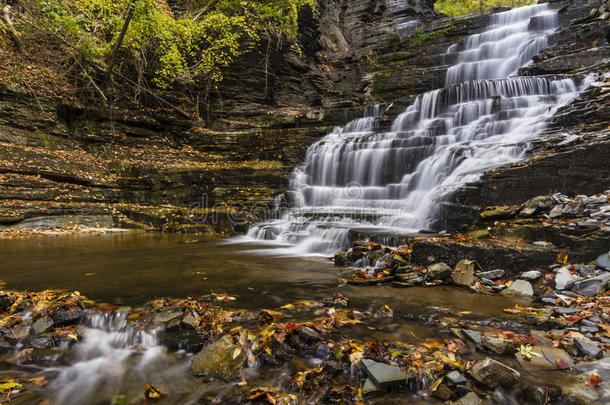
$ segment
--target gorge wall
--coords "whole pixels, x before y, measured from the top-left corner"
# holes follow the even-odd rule
[[[444,85],[447,65],[451,63],[443,54],[452,43],[481,30],[488,24],[489,12],[452,19],[434,14],[432,0],[323,0],[316,15],[305,13],[301,16],[299,36],[301,53],[286,45],[280,48],[263,46],[237,61],[218,90],[212,92],[209,104],[201,108],[201,120],[188,119],[169,109],[111,108],[98,104],[77,105],[9,85],[0,86],[0,227],[15,227],[78,223],[174,231],[212,231],[229,233],[244,230],[251,217],[232,218],[232,212],[246,208],[270,206],[277,195],[286,189],[291,169],[302,160],[307,146],[334,127],[362,115],[365,105],[394,103],[387,113],[388,124],[418,94]],[[592,193],[610,187],[607,97],[607,87],[601,86],[592,90],[557,114],[544,137],[534,148],[529,162],[488,172],[481,181],[459,191],[449,203],[443,219],[448,227],[458,227],[485,205],[513,204],[543,192]],[[599,0],[554,2],[560,13],[562,28],[552,37],[552,44],[522,74],[574,74],[578,72],[607,72],[609,52],[608,3]],[[205,194],[205,205],[214,206],[215,222],[200,209]]]

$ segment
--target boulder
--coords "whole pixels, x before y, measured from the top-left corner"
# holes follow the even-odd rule
[[[481,346],[497,354],[509,354],[515,351],[514,343],[512,340],[492,337],[488,336],[483,336],[481,340]]]
[[[445,263],[441,262],[431,265],[427,269],[428,278],[433,280],[436,279],[440,280],[444,280],[450,277],[452,272],[452,268]]]
[[[489,387],[494,388],[500,386],[513,386],[519,381],[521,376],[519,372],[497,361],[487,357],[486,359],[475,362],[473,366],[468,371],[473,378],[479,382]]]
[[[228,381],[236,379],[240,377],[247,357],[245,352],[238,346],[234,344],[231,336],[225,335],[215,342],[203,348],[198,354],[193,357],[190,368],[196,374],[220,379]]]
[[[474,266],[475,262],[471,260],[460,260],[451,274],[451,278],[454,284],[462,286],[469,287],[474,283]]]
[[[534,346],[529,350],[532,354],[530,358],[526,358],[519,352],[515,353],[515,357],[519,363],[524,369],[532,371],[547,370],[564,370],[572,367],[574,363],[570,355],[564,350],[557,348],[538,346]]]
[[[522,280],[515,280],[510,287],[502,291],[502,294],[517,295],[529,296],[533,296],[534,292],[532,286],[528,281]]]

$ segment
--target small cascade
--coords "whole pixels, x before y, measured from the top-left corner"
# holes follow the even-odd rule
[[[466,183],[478,180],[484,171],[523,159],[531,142],[544,130],[546,120],[587,86],[588,80],[577,82],[570,78],[556,77],[522,77],[513,76],[547,45],[547,37],[558,28],[557,13],[548,3],[516,9],[492,15],[487,31],[468,37],[463,43],[452,45],[446,53],[457,62],[447,70],[446,87],[422,94],[392,123],[391,130],[380,130],[384,107],[376,106],[367,108],[365,116],[336,129],[309,148],[303,164],[293,172],[290,193],[295,205],[280,219],[254,225],[246,236],[248,240],[271,241],[283,246],[274,253],[297,254],[331,254],[350,245],[350,233],[361,238],[396,240],[435,226],[438,219],[440,204],[448,195]]]
[[[152,371],[155,367],[155,363],[167,363],[168,359],[164,354],[165,348],[157,344],[157,340],[154,332],[137,329],[129,325],[126,320],[127,312],[91,314],[82,330],[84,338],[70,350],[71,361],[69,366],[47,369],[46,373],[55,375],[52,387],[52,394],[57,404],[89,404],[111,402],[125,389],[126,380]],[[139,384],[137,389],[142,390],[144,385]]]

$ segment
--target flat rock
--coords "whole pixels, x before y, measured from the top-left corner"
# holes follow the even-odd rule
[[[384,387],[406,382],[407,374],[398,367],[381,363],[368,359],[363,359],[360,363],[363,370],[376,386]]]
[[[558,315],[575,315],[581,312],[582,311],[578,308],[568,307],[558,307],[553,311]]]
[[[36,336],[46,331],[53,326],[53,320],[50,318],[45,316],[45,317],[40,318],[37,320],[32,324],[31,333]]]
[[[370,397],[380,392],[380,388],[369,378],[367,378],[364,384],[362,389],[362,393],[364,397]]]
[[[537,354],[532,355],[530,359],[525,359],[520,352],[515,353],[515,357],[521,366],[522,367],[527,370],[549,370],[566,369],[572,367],[574,363],[570,355],[562,349],[538,346],[533,346],[530,351]]]
[[[451,278],[454,284],[462,286],[469,287],[474,283],[474,266],[475,262],[470,260],[460,260],[451,274]]]
[[[463,336],[477,344],[480,344],[482,339],[482,333],[478,331],[466,329],[462,329],[461,331],[463,335]]]
[[[466,381],[465,377],[458,371],[454,370],[449,372],[445,375],[447,379],[447,380],[454,384],[461,384],[466,382]]]
[[[541,277],[541,272],[539,271],[533,270],[523,273],[520,277],[520,278],[525,280],[534,281]]]
[[[502,294],[517,295],[529,296],[533,296],[534,292],[532,286],[528,281],[524,280],[515,280],[510,287],[502,291]]]
[[[190,368],[196,374],[210,377],[219,378],[227,381],[236,379],[240,377],[247,357],[245,352],[235,344],[230,336],[225,335],[215,342],[205,347],[197,354],[193,357]]]
[[[523,217],[530,217],[536,214],[545,210],[549,210],[555,206],[555,201],[552,196],[548,195],[543,196],[538,196],[531,199],[522,204],[521,209],[519,215]]]
[[[566,289],[567,284],[571,282],[574,278],[573,277],[567,268],[563,267],[558,270],[556,275],[555,278],[555,288],[558,290],[562,290]]]
[[[519,381],[521,376],[519,372],[497,361],[487,357],[486,359],[475,362],[473,366],[468,371],[473,378],[479,382],[492,388],[500,386],[513,386]]]
[[[496,269],[494,270],[486,271],[478,273],[477,276],[481,278],[485,278],[491,280],[495,280],[500,278],[504,276],[505,274],[505,270],[501,269]]]
[[[182,316],[182,311],[180,310],[170,310],[166,311],[160,312],[154,314],[153,317],[153,321],[156,323],[166,323],[170,321],[175,318]]]
[[[598,358],[602,357],[603,351],[598,345],[599,344],[586,337],[584,338],[578,338],[574,339],[575,346],[578,350],[583,356],[585,355],[594,358]]]
[[[52,319],[56,327],[78,324],[82,323],[86,318],[86,312],[79,309],[58,309],[52,314]]]
[[[452,268],[445,263],[441,262],[432,265],[427,268],[428,279],[435,279],[444,280],[450,277],[452,272]]]
[[[515,351],[514,343],[512,340],[493,337],[487,336],[483,336],[481,340],[481,346],[497,354],[509,354]]]
[[[579,281],[576,282],[573,288],[574,291],[581,295],[591,297],[596,295],[606,290],[610,281],[610,272],[606,272],[594,277],[590,278]]]

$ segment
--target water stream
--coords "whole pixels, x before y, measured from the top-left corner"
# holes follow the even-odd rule
[[[273,241],[282,247],[272,251],[277,254],[331,254],[350,245],[350,231],[357,233],[359,238],[374,239],[376,235],[412,235],[423,229],[442,229],[442,223],[438,223],[440,204],[454,191],[466,183],[478,180],[484,171],[523,159],[529,147],[529,142],[537,138],[545,127],[545,121],[587,86],[587,80],[577,83],[572,78],[550,77],[519,77],[514,75],[547,45],[547,37],[559,27],[557,13],[548,3],[515,9],[492,15],[486,30],[450,47],[445,56],[457,62],[447,70],[445,87],[421,95],[393,121],[390,132],[379,130],[380,119],[385,109],[381,106],[367,107],[364,117],[335,130],[310,147],[303,164],[293,172],[290,192],[295,205],[280,219],[258,224],[250,229],[247,240]]]

